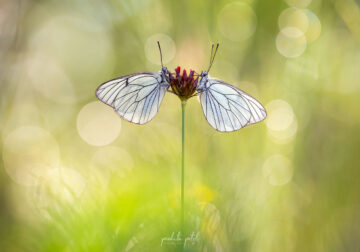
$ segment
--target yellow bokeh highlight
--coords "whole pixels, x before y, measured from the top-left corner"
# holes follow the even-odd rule
[[[297,132],[298,128],[296,117],[290,104],[283,100],[274,100],[267,103],[266,107],[268,114],[267,120],[265,121],[267,126],[269,136],[275,143],[280,144],[286,144],[292,141]]]
[[[220,12],[217,19],[220,32],[222,33],[224,37],[232,41],[242,41],[247,39],[251,37],[254,33],[256,29],[257,22],[256,15],[251,6],[243,2],[237,1],[225,6]]]
[[[78,114],[77,119],[77,129],[79,134],[84,141],[91,145],[97,146],[101,146],[109,144],[115,140],[119,134],[121,129],[121,120],[114,110],[100,102],[96,101],[85,105]]]
[[[39,53],[35,54],[30,54],[25,64],[25,69],[27,73],[29,79],[31,83],[37,91],[47,98],[56,102],[68,104],[73,104],[76,100],[76,96],[74,88],[72,83],[69,78],[64,71],[55,61],[48,57]]]
[[[60,156],[58,144],[56,140],[49,132],[42,128],[35,126],[22,126],[14,130],[7,135],[4,141],[3,154],[2,152],[5,170],[8,174],[16,183],[28,186],[35,185],[38,177],[42,176],[50,170],[57,168],[60,162]]]
[[[195,195],[198,200],[198,201],[203,202],[211,202],[214,198],[214,193],[211,189],[206,186],[202,184],[197,184],[196,186],[195,184],[194,191]]]
[[[276,154],[266,159],[265,163],[263,165],[263,175],[268,181],[271,185],[275,186],[279,186],[287,184],[292,178],[293,172],[293,170],[291,162],[288,158],[280,154]]]
[[[306,38],[308,43],[311,43],[318,39],[320,37],[322,29],[322,26],[320,21],[318,17],[312,11],[308,10],[304,10],[305,13],[308,19],[309,26],[305,34]]]
[[[278,21],[279,29],[289,37],[295,36],[298,34],[294,34],[294,28],[300,30],[304,34],[307,43],[311,43],[319,38],[322,28],[321,23],[316,14],[311,11],[307,9],[301,9],[292,7],[284,10],[280,15]]]
[[[47,173],[40,177],[39,178],[36,185],[37,187],[34,193],[34,200],[36,200],[35,204],[42,209],[46,210],[47,209],[55,206],[60,203],[73,203],[81,197],[84,193],[86,185],[86,181],[82,175],[78,171],[64,166],[60,166],[59,168],[48,170]]]
[[[279,17],[278,22],[278,23],[280,30],[285,28],[288,27],[294,27],[300,30],[305,34],[309,27],[309,21],[305,11],[301,9],[295,8],[289,8],[282,11],[282,12]]]
[[[268,116],[266,122],[267,127],[272,130],[276,130],[278,131],[287,129],[293,123],[295,116],[292,108],[290,104],[283,100],[277,99],[279,100],[274,100],[270,102],[266,105],[266,108],[268,112]]]
[[[303,54],[304,51],[306,50],[307,44],[306,38],[303,32],[297,28],[293,27],[287,27],[281,30],[276,38],[276,48],[278,49],[279,53],[288,58],[294,58],[298,57]]]

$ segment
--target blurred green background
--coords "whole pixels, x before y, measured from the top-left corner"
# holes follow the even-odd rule
[[[211,128],[206,121],[197,98],[189,100],[186,113],[186,166],[185,171],[186,233],[199,232],[200,241],[186,249],[193,251],[360,251],[360,45],[360,2],[353,0],[315,0],[171,1],[137,0],[52,1],[2,0],[0,4],[0,154],[0,251],[174,251],[172,246],[161,246],[161,239],[179,231],[181,136],[181,112],[179,98],[167,93],[156,118],[148,124],[139,126],[121,120],[112,109],[98,101],[94,94],[96,87],[104,81],[129,73],[160,70],[160,61],[156,41],[161,41],[166,66],[172,71],[177,65],[200,72],[208,67],[211,43],[220,42],[220,48],[210,74],[242,89],[261,101],[269,113],[265,121],[233,133],[220,133]]]

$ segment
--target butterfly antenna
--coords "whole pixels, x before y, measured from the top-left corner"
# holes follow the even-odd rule
[[[212,48],[210,58],[210,62],[209,67],[207,71],[208,72],[209,72],[211,67],[212,67],[217,51],[219,46],[219,43],[217,43],[215,49],[214,48],[214,44],[212,44]]]
[[[210,57],[208,71],[207,72],[210,70],[211,66],[213,52],[214,46],[214,44],[212,44],[211,52]]]
[[[163,69],[164,65],[163,67],[162,53],[161,48],[159,41],[157,41],[157,43],[159,48],[161,63]]]
[[[212,44],[212,47],[210,57],[209,66],[210,66],[212,59],[213,52],[214,46],[214,44]]]

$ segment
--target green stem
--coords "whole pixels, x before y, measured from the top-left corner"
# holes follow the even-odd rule
[[[181,236],[184,240],[185,237],[184,222],[184,156],[185,156],[184,152],[185,148],[184,149],[185,137],[185,111],[186,101],[182,101],[181,105],[182,111],[182,152],[181,171]]]

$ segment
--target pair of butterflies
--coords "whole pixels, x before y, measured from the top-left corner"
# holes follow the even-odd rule
[[[96,93],[97,98],[114,109],[122,118],[130,122],[140,124],[144,124],[150,121],[154,118],[158,111],[166,92],[173,92],[169,90],[171,81],[169,77],[171,74],[165,66],[158,73],[152,72],[141,72],[119,77],[106,82],[102,84],[97,88]],[[213,44],[210,60],[210,65],[207,71],[203,71],[196,79],[196,92],[193,96],[199,95],[202,108],[205,116],[209,124],[215,129],[221,132],[231,132],[264,120],[266,116],[266,112],[263,106],[255,99],[243,91],[225,82],[210,77],[208,73],[214,60],[219,43],[214,51],[214,46]],[[158,42],[160,53],[162,65],[162,55],[159,42]]]

